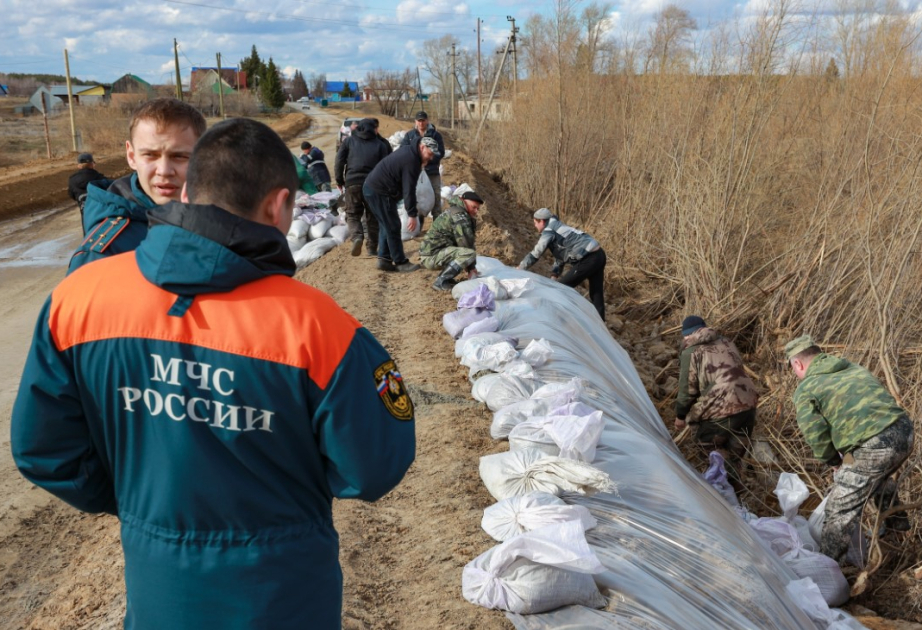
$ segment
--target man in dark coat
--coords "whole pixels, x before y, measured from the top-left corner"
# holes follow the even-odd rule
[[[363,219],[367,225],[367,236],[366,249],[369,255],[377,256],[377,245],[379,234],[378,222],[362,193],[362,188],[367,177],[378,163],[390,154],[390,145],[381,142],[372,119],[363,119],[349,137],[345,138],[337,153],[334,168],[334,175],[338,188],[342,191],[345,202],[346,223],[349,228],[349,236],[352,243],[352,256],[358,256],[361,252],[365,234]]]
[[[377,164],[367,178],[363,187],[363,194],[380,225],[378,245],[378,269],[385,271],[411,272],[419,269],[419,265],[411,263],[404,252],[401,236],[401,224],[396,202],[402,197],[409,220],[407,228],[411,232],[415,231],[418,214],[416,196],[416,185],[423,167],[435,156],[439,155],[438,146],[432,138],[424,137],[415,145],[403,146]]]
[[[404,137],[401,145],[412,146],[417,144],[422,137],[428,137],[434,139],[438,148],[438,155],[426,165],[425,171],[433,189],[435,202],[432,211],[433,219],[441,213],[441,177],[439,168],[441,159],[445,152],[443,137],[436,129],[434,125],[429,122],[428,115],[424,110],[416,113],[414,128],[408,131]],[[420,229],[422,229],[423,218],[420,218]]]
[[[317,147],[313,146],[310,142],[305,141],[301,143],[302,154],[299,159],[310,175],[316,188],[320,191],[331,192],[331,179],[329,171],[325,163],[325,157],[322,151]]]
[[[82,153],[77,157],[78,171],[70,176],[68,183],[68,194],[77,202],[81,215],[81,223],[82,225],[83,210],[87,194],[87,185],[93,181],[104,180],[107,178],[95,169],[96,164],[93,157],[90,153]]]

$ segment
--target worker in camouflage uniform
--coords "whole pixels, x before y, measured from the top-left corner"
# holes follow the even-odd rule
[[[475,191],[466,191],[459,195],[454,195],[450,198],[448,209],[437,217],[426,234],[419,251],[422,266],[428,269],[440,269],[441,273],[433,285],[434,289],[445,291],[450,290],[457,276],[463,271],[467,271],[469,279],[476,276],[476,261],[475,240],[476,216],[484,201]]]
[[[843,359],[822,352],[808,334],[787,343],[785,347],[786,357],[800,382],[793,396],[798,426],[815,456],[834,468],[834,482],[828,496],[821,540],[821,552],[840,563],[844,561],[854,527],[859,521],[865,503],[873,496],[876,507],[883,511],[897,503],[896,482],[890,477],[908,457],[913,447],[914,433],[912,421],[887,390],[867,369]],[[904,532],[910,528],[906,512],[897,512],[885,520],[886,526]]]
[[[696,439],[700,446],[708,450],[717,450],[724,458],[730,483],[738,492],[742,489],[740,464],[743,456],[749,448],[751,433],[755,423],[758,395],[754,384],[745,371],[740,353],[732,342],[707,325],[700,316],[688,316],[682,322],[683,348],[680,357],[680,370],[678,391],[675,407],[676,416],[675,427],[679,431],[689,424],[697,424]]]

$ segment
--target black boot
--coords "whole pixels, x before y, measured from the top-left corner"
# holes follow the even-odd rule
[[[455,283],[454,278],[462,271],[462,267],[456,262],[452,261],[442,269],[443,270],[432,285],[434,289],[444,291],[449,291]]]

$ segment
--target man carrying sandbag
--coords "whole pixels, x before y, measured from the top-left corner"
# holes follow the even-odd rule
[[[887,390],[867,369],[843,359],[822,352],[808,334],[788,342],[784,349],[790,365],[800,382],[793,396],[798,426],[815,456],[834,468],[834,481],[828,496],[821,539],[821,552],[843,564],[853,530],[860,519],[864,505],[872,496],[877,509],[886,510],[897,502],[897,487],[891,476],[908,457],[913,448],[914,430],[912,421]],[[898,512],[886,518],[886,526],[898,531],[907,531],[910,526],[906,512]]]
[[[754,384],[745,371],[740,353],[732,342],[707,325],[701,317],[695,315],[684,318],[682,325],[683,347],[680,357],[680,369],[678,391],[675,406],[675,429],[680,430],[688,424],[697,424],[696,441],[707,450],[720,452],[726,462],[729,481],[738,493],[743,487],[740,466],[742,457],[749,448],[751,433],[755,424],[758,395]]]
[[[475,242],[476,216],[484,201],[475,191],[467,191],[451,197],[448,209],[436,218],[420,246],[420,263],[427,269],[442,269],[433,286],[435,290],[450,291],[457,276],[463,271],[467,271],[468,279],[477,276]]]

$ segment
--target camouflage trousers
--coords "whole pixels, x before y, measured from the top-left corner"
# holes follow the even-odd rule
[[[379,227],[378,222],[371,210],[362,192],[362,184],[353,184],[345,187],[343,197],[345,201],[345,209],[346,223],[349,229],[349,235],[350,241],[366,239],[366,251],[371,254],[376,255],[378,244]],[[367,226],[367,239],[364,237]]]
[[[476,263],[476,251],[472,249],[459,247],[446,247],[429,256],[421,256],[420,261],[422,266],[427,269],[434,270],[442,270],[447,265],[452,262],[456,262],[460,265],[462,269],[467,270]]]
[[[741,468],[742,458],[750,449],[751,444],[750,438],[756,419],[756,409],[749,409],[727,417],[718,419],[703,421],[697,424],[696,440],[699,446],[707,451],[716,450],[720,452],[724,459],[729,480],[738,492],[742,487],[742,473]]]
[[[890,476],[908,457],[912,450],[914,433],[912,421],[904,415],[897,421],[843,457],[843,462],[834,475],[834,483],[828,495],[821,541],[821,552],[842,564],[845,558],[854,528],[858,525],[865,503],[872,498],[878,510],[885,510],[897,503],[896,484]]]

